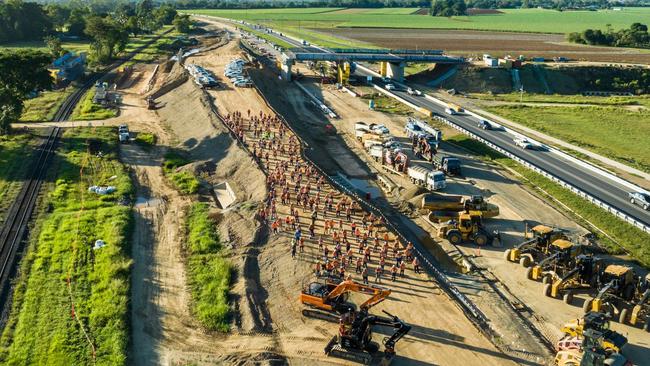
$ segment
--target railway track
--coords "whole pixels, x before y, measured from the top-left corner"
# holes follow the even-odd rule
[[[5,222],[0,233],[0,302],[4,303],[8,294],[9,284],[9,280],[14,269],[15,259],[20,247],[21,243],[26,236],[28,230],[27,225],[30,219],[37,200],[40,189],[41,183],[46,172],[49,161],[57,143],[61,130],[58,126],[51,129],[49,134],[43,143],[35,152],[35,156],[33,164],[29,171],[27,179],[18,195],[10,208]]]
[[[55,115],[52,121],[57,122],[68,121],[75,107],[84,95],[97,81],[101,79],[113,70],[117,68],[132,58],[141,51],[156,41],[161,37],[171,32],[173,28],[162,33],[157,37],[153,38],[149,41],[126,55],[125,57],[112,63],[101,71],[93,74],[90,77],[81,87],[69,96],[65,100]]]
[[[21,242],[25,239],[28,231],[28,225],[36,204],[43,178],[47,171],[48,163],[56,147],[62,128],[54,127],[40,147],[35,151],[32,166],[29,171],[28,176],[16,198],[9,210],[7,217],[0,231],[0,307],[4,306],[10,292],[10,280],[16,264],[16,256],[19,251]],[[121,59],[114,62],[99,72],[92,74],[81,87],[68,96],[56,113],[53,119],[54,122],[66,122],[71,116],[75,107],[84,95],[95,83],[113,70],[120,66],[161,37],[173,31],[170,29],[134,50]]]

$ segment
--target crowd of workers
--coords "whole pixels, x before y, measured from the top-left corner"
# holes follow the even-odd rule
[[[394,282],[399,277],[404,277],[407,266],[411,265],[415,273],[421,273],[420,264],[411,242],[404,243],[386,229],[383,217],[364,212],[356,201],[331,189],[324,176],[311,164],[303,160],[300,154],[300,142],[296,137],[278,117],[261,113],[252,116],[249,110],[245,119],[240,111],[224,116],[224,121],[242,143],[247,145],[254,158],[267,173],[266,183],[268,194],[257,213],[257,218],[270,226],[272,234],[289,233],[291,238],[289,248],[292,258],[305,254],[305,240],[309,240],[318,249],[314,259],[314,273],[318,276],[338,277],[342,280],[352,278],[352,270],[361,277],[362,283],[368,284],[371,271],[375,282],[381,282],[385,274]]]

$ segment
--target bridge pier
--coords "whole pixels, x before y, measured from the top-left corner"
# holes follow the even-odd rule
[[[407,63],[403,62],[398,62],[400,63],[388,63],[387,74],[388,77],[399,82],[403,82],[404,78],[404,69]]]
[[[388,77],[399,82],[403,82],[404,78],[404,69],[406,65],[406,62],[395,62],[381,61],[380,64],[380,75],[383,77]]]

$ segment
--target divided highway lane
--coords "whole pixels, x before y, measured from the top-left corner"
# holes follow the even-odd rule
[[[650,227],[650,212],[644,210],[640,207],[629,202],[628,197],[629,188],[595,173],[581,166],[567,160],[556,154],[547,151],[527,150],[517,147],[513,140],[514,136],[504,131],[496,131],[484,130],[478,127],[478,119],[468,115],[447,115],[441,105],[423,97],[412,96],[404,91],[391,91],[396,95],[417,106],[422,107],[444,116],[454,123],[479,136],[514,155],[530,163],[585,192],[590,195],[599,199],[610,206]],[[273,36],[293,45],[299,48],[306,48],[298,40],[285,36],[281,36],[274,31]],[[362,69],[357,68],[356,74],[364,76],[374,76]],[[313,46],[309,48],[311,52],[318,52]],[[375,83],[381,87],[385,87],[381,81]],[[324,52],[330,52],[325,48],[317,48]]]
[[[478,119],[467,115],[447,115],[441,105],[422,97],[414,97],[403,91],[393,91],[393,93],[410,102],[444,116],[451,121],[471,132],[493,143],[499,147],[527,161],[584,191],[611,206],[647,225],[650,225],[650,212],[644,210],[640,207],[630,203],[628,199],[629,188],[598,175],[589,170],[564,159],[558,155],[548,151],[530,150],[520,148],[516,146],[513,140],[514,136],[504,131],[484,130],[478,127]]]

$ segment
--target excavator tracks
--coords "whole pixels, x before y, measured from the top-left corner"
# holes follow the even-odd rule
[[[339,321],[339,316],[336,314],[318,310],[314,309],[303,309],[302,312],[303,316],[310,318],[313,318],[323,320],[334,323],[338,323]]]

